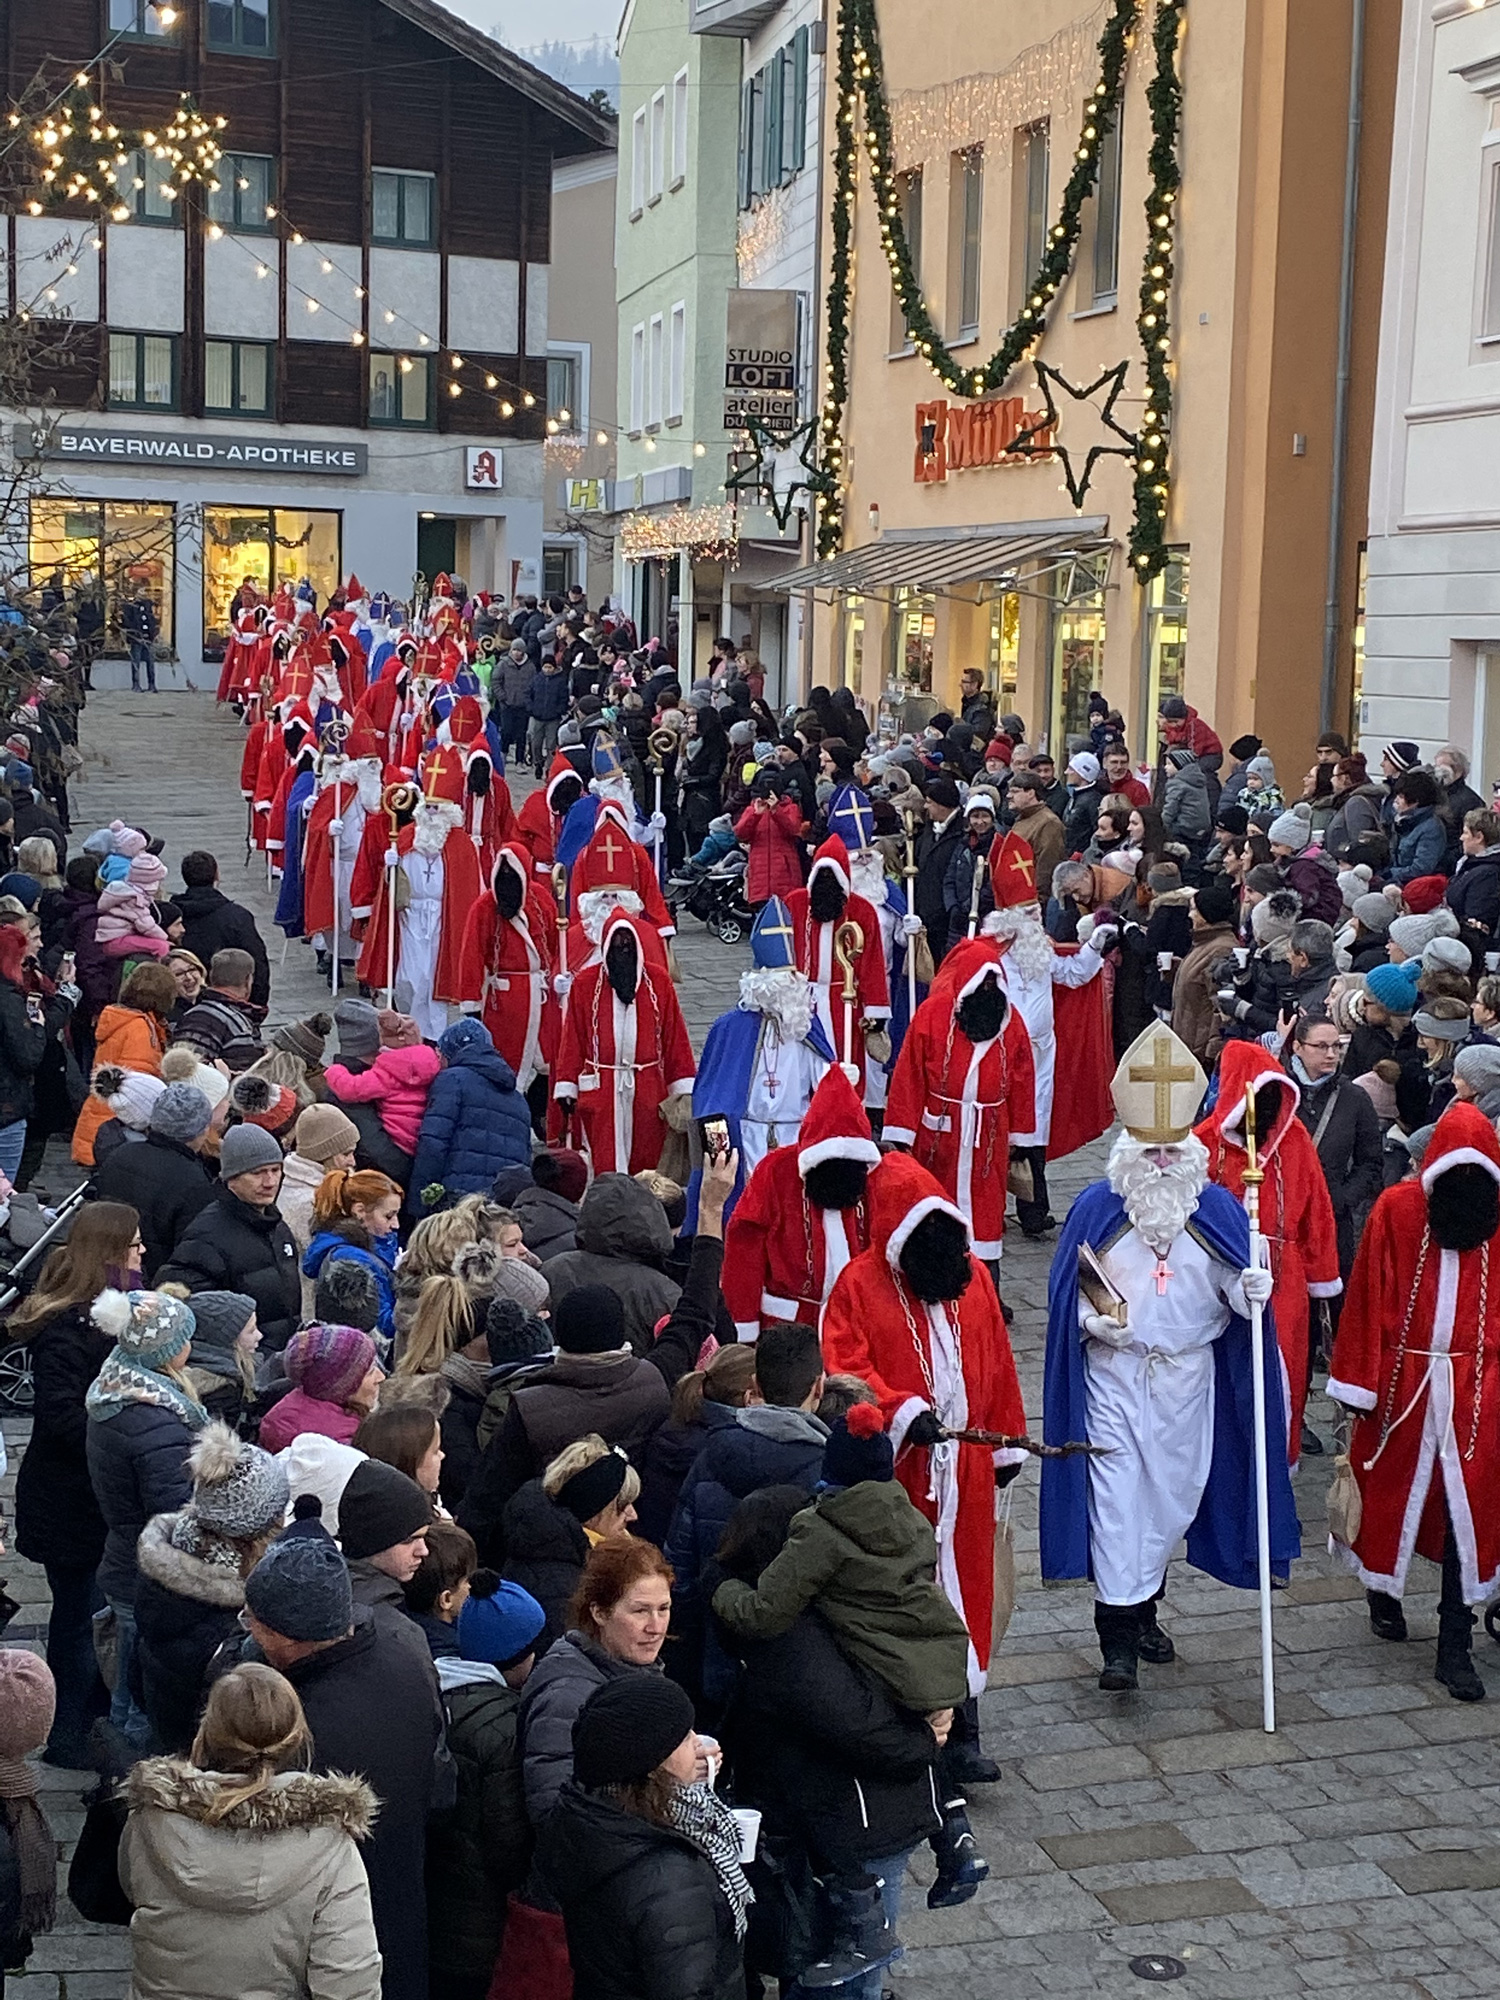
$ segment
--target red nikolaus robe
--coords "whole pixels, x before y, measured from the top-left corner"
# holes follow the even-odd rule
[[[974,1255],[990,1262],[1001,1257],[1011,1132],[1031,1132],[1035,1118],[1035,1078],[1031,1042],[1019,1010],[1001,988],[1005,1004],[1001,1033],[987,1044],[974,1044],[957,1024],[956,1005],[1000,966],[997,952],[985,939],[958,945],[943,962],[942,976],[915,1015],[892,1074],[883,1129],[884,1140],[910,1148],[915,1158],[934,1175],[969,1224]]]
[[[521,1091],[555,1060],[559,1030],[558,1006],[551,993],[551,976],[555,968],[556,923],[540,893],[532,885],[529,854],[518,844],[509,844],[501,849],[492,876],[492,885],[502,870],[514,870],[522,882],[522,906],[516,918],[501,918],[493,886],[485,889],[469,912],[463,942],[461,979],[465,1011],[478,1011],[496,1047],[514,1071]]]
[[[696,1063],[672,981],[652,966],[642,920],[618,913],[606,925],[601,942],[601,962],[580,974],[571,993],[552,1090],[579,1126],[595,1172],[633,1173],[657,1166],[667,1133],[659,1111],[667,1096],[690,1095]],[[602,960],[615,936],[623,932],[634,938],[641,970],[635,998],[628,1008],[621,1006],[608,981]]]
[[[400,752],[410,725],[407,688],[396,676],[405,672],[399,656],[392,661],[397,673],[386,672],[366,693],[357,706],[355,723],[367,722],[380,740],[385,762],[401,762]]]
[[[253,810],[268,724],[263,716],[251,724],[247,732],[240,770],[240,793]]]
[[[919,1410],[930,1406],[948,1429],[980,1428],[1015,1436],[1025,1432],[1024,1408],[1006,1327],[989,1273],[974,1259],[971,1281],[958,1301],[930,1307],[918,1299],[897,1268],[901,1248],[921,1218],[935,1210],[957,1215],[930,1174],[904,1155],[890,1154],[870,1181],[871,1246],[838,1277],[823,1314],[822,1343],[826,1370],[857,1374],[876,1392],[896,1449],[896,1477],[936,1530],[939,1582],[971,1632],[970,1693],[982,1692],[991,1652],[997,1467],[1025,1461],[1021,1449],[947,1443],[931,1449],[902,1447],[907,1429]]]
[[[868,1247],[869,1192],[882,1169],[867,1116],[843,1070],[834,1065],[820,1079],[795,1144],[776,1148],[765,1155],[747,1181],[726,1226],[721,1289],[740,1339],[754,1341],[765,1326],[778,1322],[797,1322],[816,1327],[834,1283],[848,1263]],[[826,1210],[809,1203],[803,1177],[813,1166],[832,1158],[861,1160],[873,1168],[865,1200],[849,1210]]]
[[[287,759],[268,813],[265,844],[277,869],[282,867],[281,856],[286,846],[288,835],[288,803],[291,790],[304,770],[309,768],[308,755],[311,747],[309,739],[304,739],[303,747],[293,758]],[[298,838],[305,831],[305,827],[291,830]]]
[[[234,627],[227,639],[216,698],[219,703],[246,699],[258,683],[258,673],[261,650],[259,629],[254,623],[242,628],[237,617]]]
[[[253,844],[262,851],[268,848],[271,811],[289,762],[282,731],[282,718],[274,707],[267,721],[252,792],[253,827]]]
[[[1210,1177],[1243,1202],[1245,1156],[1243,1131],[1246,1088],[1271,1082],[1280,1091],[1280,1108],[1268,1134],[1257,1129],[1257,1149],[1266,1173],[1259,1197],[1260,1229],[1268,1244],[1274,1283],[1273,1302],[1288,1414],[1288,1458],[1294,1466],[1298,1460],[1308,1377],[1310,1298],[1333,1298],[1341,1292],[1336,1223],[1325,1177],[1311,1137],[1296,1114],[1300,1096],[1295,1082],[1258,1042],[1238,1040],[1226,1044],[1220,1064],[1216,1109],[1194,1129],[1208,1150]]]
[[[859,1071],[858,1091],[862,1100],[865,1092],[865,1059],[861,1021],[886,1021],[890,1015],[889,983],[879,916],[866,898],[850,892],[851,880],[847,849],[838,835],[830,835],[817,850],[806,886],[792,891],[786,899],[795,942],[796,964],[815,986],[817,1011],[836,1056],[843,1062],[846,1014],[852,1012],[851,1062]],[[856,996],[851,1010],[842,999],[842,972],[834,957],[834,933],[844,921],[859,924],[865,943],[855,962]],[[838,878],[846,894],[846,905],[837,922],[815,922],[810,911],[810,886],[817,872],[830,869]]]
[[[642,920],[664,938],[675,935],[675,925],[666,905],[656,874],[651,850],[635,840],[623,811],[611,801],[603,801],[598,811],[589,841],[599,839],[609,824],[613,822],[617,839],[624,844],[624,858],[629,864],[633,887],[641,902]],[[569,885],[570,913],[577,914],[579,890],[575,864]]]
[[[1413,1550],[1439,1563],[1445,1539],[1444,1502],[1452,1519],[1466,1603],[1480,1604],[1500,1590],[1500,1251],[1500,1235],[1464,1253],[1442,1249],[1429,1232],[1426,1194],[1447,1166],[1475,1163],[1500,1180],[1500,1148],[1493,1125],[1472,1103],[1458,1102],[1439,1118],[1418,1181],[1401,1181],[1377,1198],[1359,1246],[1335,1342],[1327,1393],[1357,1413],[1348,1454],[1363,1498],[1362,1520],[1351,1551],[1333,1543],[1367,1587],[1402,1597]]]
[[[321,788],[308,815],[302,877],[304,935],[332,934],[334,919],[332,883],[333,847],[330,829],[334,816],[336,789],[342,826],[341,861],[357,868],[372,822],[381,842],[382,857],[389,835],[389,821],[377,805],[368,808],[359,799],[357,774],[353,780],[346,779],[336,788],[330,783]],[[347,901],[341,889],[339,913],[340,933],[347,937],[354,917],[352,875]]]
[[[461,957],[466,914],[481,893],[478,857],[469,836],[458,826],[448,833],[442,851],[444,874],[441,905],[441,929],[431,998],[439,1003],[457,1004],[462,998]],[[384,988],[387,968],[388,874],[381,865],[356,970],[358,979],[373,988]],[[416,833],[412,824],[400,828],[394,843],[398,855],[410,853]],[[365,886],[365,873],[358,862],[351,898],[357,904]],[[401,977],[400,929],[398,912],[395,959],[396,979]],[[362,844],[361,863],[367,850]]]

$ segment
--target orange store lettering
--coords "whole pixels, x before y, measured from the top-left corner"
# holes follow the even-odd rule
[[[965,405],[951,404],[945,399],[918,403],[915,408],[915,443],[914,478],[917,483],[942,483],[952,471],[1009,464],[1022,465],[1050,455],[1051,433],[1043,411],[1026,412],[1021,396]],[[1030,449],[1019,453],[1012,449],[1015,439],[1027,432]]]

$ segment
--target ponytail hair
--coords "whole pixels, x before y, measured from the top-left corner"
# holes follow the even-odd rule
[[[417,1306],[396,1369],[398,1377],[436,1373],[453,1353],[475,1337],[473,1294],[464,1280],[450,1272],[427,1277],[421,1285]]]
[[[401,1188],[384,1173],[372,1170],[351,1170],[336,1168],[327,1172],[314,1193],[313,1218],[321,1229],[352,1216],[355,1204],[369,1206],[391,1195],[401,1196]]]
[[[241,1776],[241,1783],[224,1785],[203,1814],[208,1824],[218,1825],[239,1804],[266,1791],[275,1777],[291,1770],[307,1768],[313,1740],[296,1690],[280,1673],[266,1665],[245,1662],[214,1682],[189,1758],[198,1769]]]
[[[673,1421],[682,1426],[695,1426],[701,1421],[702,1406],[705,1401],[735,1408],[744,1408],[749,1389],[754,1379],[755,1349],[753,1344],[741,1343],[720,1348],[712,1357],[706,1368],[695,1370],[680,1379],[673,1392],[670,1415]]]

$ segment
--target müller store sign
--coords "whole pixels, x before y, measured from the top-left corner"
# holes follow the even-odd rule
[[[1050,457],[1052,434],[1043,411],[1026,411],[1021,396],[961,405],[942,399],[916,404],[914,478],[917,483],[942,483],[951,471],[1006,465],[1023,465]],[[1027,433],[1028,450],[1018,453],[1012,449],[1017,436]]]
[[[49,460],[104,465],[154,465],[183,470],[293,473],[316,477],[359,477],[368,471],[367,445],[288,441],[245,435],[160,431],[82,431],[63,426],[53,431],[22,431],[16,442],[19,453]]]

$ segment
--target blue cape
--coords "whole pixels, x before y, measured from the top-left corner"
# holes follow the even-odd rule
[[[1250,1589],[1258,1585],[1250,1328],[1247,1318],[1234,1314],[1213,1348],[1215,1373],[1213,1455],[1202,1502],[1187,1535],[1188,1562],[1228,1585]],[[1044,1386],[1044,1440],[1052,1444],[1088,1438],[1083,1344],[1078,1321],[1077,1252],[1083,1241],[1098,1251],[1129,1227],[1122,1201],[1103,1180],[1083,1191],[1071,1208],[1052,1263]],[[1088,1460],[1081,1456],[1042,1460],[1040,1542],[1043,1579],[1062,1580],[1091,1577],[1087,1496]],[[1269,1522],[1273,1573],[1283,1577],[1300,1549],[1300,1536],[1284,1447],[1286,1420],[1279,1354],[1269,1305],[1264,1312],[1265,1387],[1269,1469]],[[1237,1271],[1249,1260],[1248,1220],[1241,1205],[1223,1189],[1210,1182],[1201,1193],[1190,1227],[1205,1249]]]
[[[285,818],[285,845],[282,851],[282,874],[274,920],[289,938],[303,936],[303,898],[302,867],[308,815],[316,797],[317,778],[314,772],[302,772],[296,779],[288,794]]]
[[[740,1123],[748,1098],[751,1075],[763,1017],[758,1013],[735,1007],[718,1016],[708,1031],[695,1080],[692,1104],[694,1119],[721,1116],[728,1122],[731,1147],[742,1154],[736,1182],[723,1212],[726,1226],[745,1181]],[[820,1021],[815,1013],[804,1041],[824,1063],[832,1065],[836,1058]],[[695,1233],[700,1169],[696,1169],[688,1187],[688,1209],[683,1234]]]

